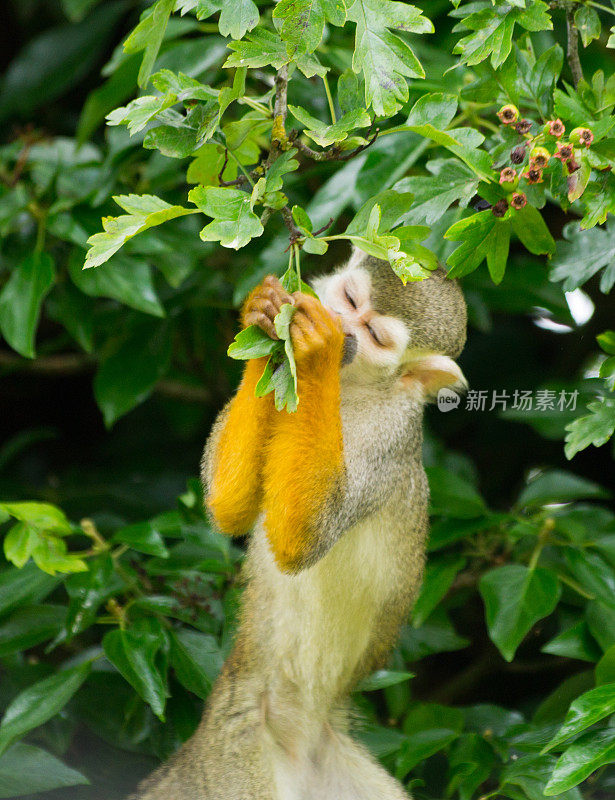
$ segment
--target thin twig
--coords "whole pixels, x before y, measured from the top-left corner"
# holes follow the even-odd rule
[[[327,149],[320,151],[316,151],[301,141],[298,137],[298,132],[294,130],[289,134],[289,138],[296,147],[307,156],[316,161],[326,161],[330,160],[347,161],[351,159],[371,146],[376,140],[379,133],[379,128],[374,133],[366,143],[359,146],[351,151],[342,151],[340,145],[337,144]],[[371,126],[367,133],[368,137],[371,131]]]
[[[583,72],[579,57],[578,48],[578,31],[574,21],[574,5],[569,5],[566,9],[567,37],[567,56],[569,65],[572,73],[573,81],[575,89],[583,78]]]
[[[302,238],[302,234],[295,224],[289,206],[285,205],[280,211],[285,224],[289,232],[289,241],[290,239],[289,247],[292,247],[298,239]]]
[[[287,97],[288,75],[288,65],[284,64],[276,74],[275,83],[275,88],[274,121],[281,119],[282,129],[286,123],[287,110]]]

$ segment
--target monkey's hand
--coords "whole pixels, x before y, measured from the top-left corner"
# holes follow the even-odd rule
[[[254,289],[245,302],[241,314],[241,319],[243,327],[254,325],[258,326],[273,339],[278,339],[274,324],[274,319],[279,312],[283,304],[288,303],[293,304],[294,300],[274,275],[268,275],[259,286]]]
[[[341,365],[344,343],[344,334],[342,328],[341,321],[326,309],[319,300],[303,293],[297,292],[292,296],[297,309],[291,322],[290,332],[297,367],[321,369],[325,364],[329,364],[337,370]]]

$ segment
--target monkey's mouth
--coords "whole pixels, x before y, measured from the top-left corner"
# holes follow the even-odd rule
[[[345,333],[344,344],[342,360],[341,365],[345,366],[352,363],[358,352],[358,343],[355,335],[350,333]]]

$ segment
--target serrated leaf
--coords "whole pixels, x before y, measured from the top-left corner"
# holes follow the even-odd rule
[[[407,217],[416,222],[424,222],[428,225],[433,225],[453,203],[458,202],[460,207],[466,207],[477,191],[479,179],[468,166],[456,159],[442,159],[428,162],[427,169],[432,173],[429,177],[415,176],[402,179],[393,188],[397,191],[408,191],[414,195],[414,201]]]
[[[259,15],[258,8],[252,0],[222,0],[222,8],[219,20],[219,31],[222,36],[230,36],[234,39],[242,39],[246,32],[251,30],[257,26],[259,21]]]
[[[556,575],[548,570],[542,568],[530,569],[520,564],[513,564],[491,570],[482,576],[479,585],[479,589],[485,603],[486,617],[490,637],[507,661],[512,661],[517,648],[536,622],[550,614],[556,606],[562,591]]]
[[[247,327],[237,334],[228,349],[227,354],[232,358],[240,360],[245,360],[262,357],[270,355],[278,347],[278,342],[272,339],[258,326],[253,325]]]
[[[320,43],[323,35],[325,20],[333,25],[342,27],[346,20],[346,5],[345,0],[281,0],[275,7],[273,13],[274,21],[281,20],[282,24],[279,30],[279,35],[286,44],[289,57],[293,58],[297,52],[302,53],[313,53]]]
[[[53,259],[46,253],[34,253],[25,258],[20,264],[13,269],[0,294],[0,330],[9,345],[21,355],[28,358],[35,358],[35,339],[41,307],[44,299],[55,281],[55,272]]]
[[[547,4],[539,0],[530,0],[528,7],[503,3],[491,8],[482,8],[468,15],[455,27],[455,31],[464,29],[472,31],[455,44],[453,52],[461,55],[463,62],[471,67],[490,57],[492,66],[496,69],[506,61],[512,49],[512,41],[515,23],[530,31],[551,30],[553,26]]]
[[[589,230],[581,230],[577,222],[565,227],[564,234],[566,241],[558,241],[556,254],[551,262],[553,266],[549,277],[551,281],[563,281],[563,291],[571,291],[583,284],[601,269],[606,268],[602,277],[601,286],[602,291],[608,292],[615,282],[615,227],[609,222],[604,229],[593,228]]]
[[[575,420],[566,426],[566,436],[565,453],[567,458],[571,459],[575,454],[591,445],[599,447],[605,444],[615,432],[615,401],[607,398],[603,398],[588,404],[587,409],[590,413]]]
[[[250,196],[239,190],[226,188],[197,186],[189,192],[189,198],[201,211],[215,220],[202,229],[200,235],[204,241],[219,241],[223,247],[240,249],[250,242],[252,238],[261,236],[264,229],[258,217],[251,209]]]
[[[144,51],[143,58],[138,77],[138,85],[142,88],[146,86],[165,34],[169,18],[175,5],[175,0],[158,0],[151,9],[150,13],[142,19],[124,43],[124,52],[131,53]]]
[[[244,67],[257,68],[265,66],[273,66],[277,71],[290,60],[284,44],[276,34],[263,28],[256,28],[241,41],[234,41],[229,43],[228,48],[233,51],[224,64],[223,67]],[[314,55],[296,53],[293,61],[304,75],[309,78],[315,75],[324,76],[327,71]]]
[[[406,42],[394,34],[391,30],[402,30],[417,33],[428,33],[434,31],[432,22],[421,14],[421,10],[411,5],[390,0],[355,0],[348,10],[348,19],[356,23],[356,35],[352,69],[357,73],[362,72],[365,79],[365,101],[367,107],[372,106],[377,116],[392,116],[408,98],[408,89],[406,77],[423,78],[424,71],[417,57]]]
[[[85,259],[84,269],[98,266],[104,263],[131,238],[148,229],[169,220],[197,212],[177,205],[170,205],[160,198],[152,195],[125,195],[112,198],[129,214],[118,217],[109,217],[103,218],[103,224],[104,232],[95,234],[88,239],[89,249]]]
[[[349,112],[334,124],[328,125],[315,118],[302,107],[290,105],[287,107],[295,117],[306,126],[304,133],[322,147],[327,147],[332,144],[344,141],[348,136],[349,132],[355,129],[368,127],[371,121],[368,113],[363,109],[359,109]]]
[[[298,169],[299,163],[294,157],[297,153],[297,149],[291,148],[278,157],[267,171],[265,178],[265,190],[267,193],[280,191],[283,187],[283,180],[285,175]]]

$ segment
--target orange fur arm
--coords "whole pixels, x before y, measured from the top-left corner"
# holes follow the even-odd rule
[[[229,405],[226,417],[223,421],[218,440],[213,446],[210,469],[209,492],[206,502],[216,524],[221,531],[230,535],[243,535],[251,529],[260,510],[262,497],[262,466],[265,434],[270,428],[270,420],[275,410],[272,395],[259,398],[254,396],[255,387],[262,373],[266,362],[266,358],[247,361],[243,378],[237,393]]]
[[[344,473],[343,443],[340,410],[340,366],[344,336],[335,325],[325,349],[300,363],[299,359],[301,343],[293,337],[298,367],[298,384],[299,404],[296,413],[279,412],[274,415],[271,436],[268,444],[264,469],[264,496],[265,526],[272,550],[279,567],[284,571],[295,571],[307,565],[319,549],[316,520]]]

